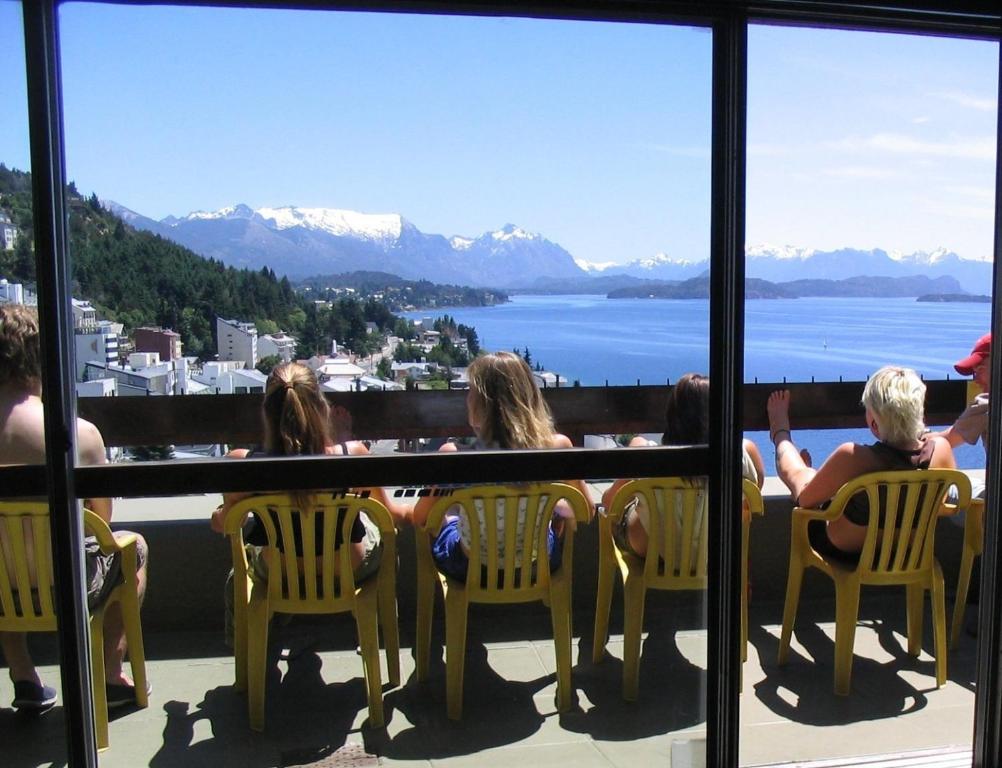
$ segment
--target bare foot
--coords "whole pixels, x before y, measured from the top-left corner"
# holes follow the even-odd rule
[[[778,390],[771,393],[767,402],[767,411],[769,423],[770,439],[775,439],[775,435],[779,432],[785,431],[789,432],[790,428],[789,414],[790,394],[788,390]]]

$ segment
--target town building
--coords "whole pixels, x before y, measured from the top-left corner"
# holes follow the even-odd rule
[[[88,300],[72,299],[72,310],[75,330],[87,332],[94,330],[98,324],[97,311]]]
[[[258,342],[258,354],[261,359],[271,356],[277,357],[284,363],[291,362],[295,357],[297,342],[295,338],[283,332],[272,334],[266,334],[259,337]]]
[[[4,212],[0,211],[0,244],[2,244],[4,250],[9,251],[13,250],[16,244],[18,233],[17,229],[8,215]]]
[[[156,353],[134,353],[129,356],[129,361],[126,365],[104,363],[97,361],[89,361],[84,363],[83,381],[87,382],[103,378],[111,378],[116,379],[118,394],[122,396],[171,395],[194,394],[205,387],[192,388],[189,361],[184,357],[173,360],[161,361]]]
[[[140,327],[133,332],[134,352],[157,352],[161,360],[172,360],[182,356],[182,344],[180,334],[172,330],[158,327]]]
[[[85,367],[88,362],[95,362],[107,365],[114,365],[120,362],[120,337],[121,325],[102,320],[97,321],[85,328],[78,329],[74,335],[76,362],[76,379],[79,383],[84,381]]]
[[[224,319],[217,316],[216,323],[218,360],[223,361],[244,361],[246,368],[254,368],[259,360],[258,341],[258,331],[253,323]]]
[[[25,304],[25,293],[24,286],[19,283],[10,283],[5,278],[0,280],[0,303]]]

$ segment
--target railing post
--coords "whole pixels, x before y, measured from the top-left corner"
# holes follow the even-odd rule
[[[55,575],[62,690],[67,736],[68,764],[90,768],[98,766],[93,720],[88,614],[85,600],[82,519],[75,496],[74,477],[76,426],[71,339],[72,325],[62,127],[57,0],[26,0],[22,4],[24,24],[29,113],[34,229],[42,355],[46,466]]]

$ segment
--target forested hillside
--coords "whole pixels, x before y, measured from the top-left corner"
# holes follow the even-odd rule
[[[180,332],[186,353],[208,359],[215,353],[214,330],[216,316],[255,322],[261,334],[283,329],[300,339],[300,356],[329,351],[332,338],[353,351],[365,353],[375,342],[365,329],[365,322],[375,322],[383,329],[393,330],[397,318],[378,302],[339,299],[330,309],[320,308],[295,292],[286,277],[279,280],[271,269],[238,270],[201,256],[156,235],[135,230],[101,206],[96,195],[81,197],[71,182],[68,190],[71,258],[74,296],[92,301],[102,318],[125,323],[127,333],[142,325],[159,325]],[[0,251],[0,275],[13,281],[34,282],[34,269],[30,174],[0,166],[0,208],[8,213],[19,230],[19,240],[14,252]]]

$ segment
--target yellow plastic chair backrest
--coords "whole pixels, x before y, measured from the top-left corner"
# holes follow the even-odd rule
[[[49,511],[47,502],[0,502],[0,617],[0,630],[24,632],[39,631],[52,631],[56,629],[56,617],[53,602],[53,574],[50,541]]]
[[[519,602],[542,598],[548,594],[550,575],[548,547],[549,524],[559,506],[569,508],[573,516],[560,515],[564,526],[561,562],[569,564],[573,559],[573,535],[577,523],[586,524],[590,519],[588,503],[577,488],[563,483],[534,483],[528,484],[476,486],[454,490],[438,499],[429,512],[424,529],[433,535],[440,529],[446,515],[462,515],[469,527],[471,545],[466,586],[470,600],[481,602]]]
[[[611,501],[608,516],[612,525],[616,526],[636,498],[639,511],[646,510],[647,518],[648,550],[644,565],[644,576],[647,587],[666,590],[705,589],[707,579],[708,547],[707,490],[705,481],[697,478],[668,477],[631,480],[620,487]]]
[[[965,509],[970,503],[971,491],[970,480],[960,471],[947,469],[899,470],[865,474],[844,484],[835,495],[825,514],[826,519],[834,519],[843,513],[850,500],[858,494],[865,494],[869,507],[869,522],[858,565],[859,578],[865,583],[902,583],[912,577],[918,579],[932,567],[935,529],[943,499],[951,486],[957,486],[959,495],[958,506]]]
[[[239,534],[248,515],[255,515],[267,538],[266,559],[269,576],[268,582],[269,602],[273,611],[318,613],[350,610],[355,597],[355,584],[348,548],[352,526],[361,511],[379,527],[384,545],[395,536],[395,529],[386,508],[375,500],[351,494],[337,495],[317,493],[306,495],[308,503],[301,508],[296,498],[289,494],[273,494],[250,497],[234,504],[225,518],[223,532],[230,536],[234,566],[238,584],[246,582],[247,564],[243,536]],[[303,542],[298,554],[293,542]],[[338,530],[341,542],[335,547]]]

